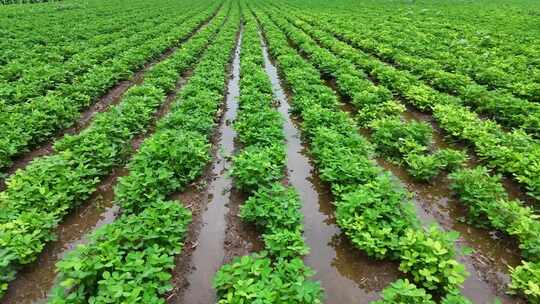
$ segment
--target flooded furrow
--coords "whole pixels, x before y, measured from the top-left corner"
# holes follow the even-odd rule
[[[320,181],[307,153],[307,149],[301,138],[296,122],[291,119],[288,98],[280,82],[277,69],[270,59],[266,46],[263,41],[263,51],[266,73],[270,76],[275,96],[279,102],[279,110],[285,119],[284,131],[287,139],[287,159],[288,181],[299,193],[302,201],[302,211],[304,215],[305,239],[312,252],[305,258],[306,263],[317,272],[314,278],[320,281],[326,295],[326,303],[368,303],[372,300],[379,298],[379,292],[390,283],[401,276],[395,263],[371,259],[354,247],[341,232],[336,223],[332,196],[327,186]]]
[[[486,163],[480,159],[472,147],[468,144],[458,140],[453,140],[452,138],[444,136],[445,132],[439,127],[432,115],[420,111],[410,106],[406,106],[407,110],[403,114],[403,118],[407,121],[412,121],[412,120],[425,122],[431,125],[433,130],[433,138],[436,148],[457,148],[466,151],[469,158],[468,166],[471,167],[482,165],[486,166]],[[503,174],[502,181],[503,185],[510,198],[520,200],[530,207],[536,210],[540,209],[536,199],[528,195],[526,190],[514,178],[504,175]]]
[[[54,284],[56,277],[56,269],[55,264],[63,258],[67,252],[73,249],[79,244],[85,243],[91,232],[98,228],[115,220],[119,212],[118,206],[114,205],[114,188],[119,178],[128,174],[128,170],[123,167],[118,167],[99,184],[96,190],[88,200],[68,215],[56,229],[57,240],[48,243],[36,261],[22,268],[17,275],[16,279],[9,284],[7,292],[0,302],[7,304],[11,303],[30,304],[44,303],[51,288]],[[174,91],[168,95],[165,101],[156,112],[148,131],[134,138],[131,142],[134,155],[144,140],[153,134],[155,130],[155,123],[168,113],[177,95],[192,72],[186,72],[177,82]]]
[[[231,165],[231,156],[234,151],[234,139],[236,135],[232,125],[236,115],[238,107],[240,68],[240,47],[242,31],[240,31],[234,53],[231,71],[232,76],[227,86],[224,114],[220,122],[216,142],[217,150],[210,173],[211,177],[206,191],[207,195],[206,209],[202,211],[197,241],[191,240],[192,249],[190,263],[178,266],[183,268],[185,279],[183,280],[187,286],[183,290],[179,290],[179,294],[173,295],[168,299],[169,303],[206,304],[215,302],[215,292],[212,287],[212,281],[215,274],[222,264],[225,254],[224,246],[226,223],[226,216],[229,211],[227,204],[231,201],[232,180],[227,173]]]
[[[96,115],[107,110],[120,103],[125,93],[131,88],[136,85],[140,85],[144,80],[144,75],[153,67],[168,58],[177,51],[180,45],[205,28],[217,13],[218,9],[214,14],[187,37],[178,42],[177,45],[166,50],[156,58],[146,63],[128,79],[120,81],[94,102],[80,114],[79,118],[72,126],[60,131],[50,140],[35,147],[15,158],[10,166],[3,170],[5,176],[0,178],[0,191],[4,190],[6,186],[5,182],[9,176],[13,174],[19,169],[24,169],[33,160],[39,157],[50,155],[54,152],[54,143],[66,135],[74,135],[79,133],[89,127]]]
[[[508,266],[517,266],[521,259],[516,241],[499,233],[483,229],[478,229],[465,222],[466,216],[466,208],[452,196],[452,191],[448,188],[449,181],[444,175],[428,184],[417,182],[402,168],[378,157],[377,161],[380,166],[393,173],[397,180],[410,192],[414,194],[414,200],[418,216],[424,224],[437,223],[447,230],[454,230],[460,232],[459,246],[471,247],[474,251],[473,255],[460,257],[460,261],[464,264],[470,274],[463,287],[463,293],[475,303],[493,303],[494,299],[498,298],[504,303],[522,303],[521,300],[506,294],[507,286],[510,281]],[[434,132],[432,149],[440,149],[450,147],[430,115],[407,108],[403,115],[405,121],[417,120],[426,121],[432,125]],[[340,94],[334,79],[325,79],[326,85],[337,94],[343,105],[342,110],[354,115],[356,110],[352,108],[349,101]],[[478,158],[473,154],[469,165],[473,166],[479,163]],[[361,133],[369,138],[369,131],[360,128]],[[514,188],[514,193],[520,193]]]
[[[520,263],[521,258],[517,241],[503,233],[477,228],[470,224],[466,223],[467,215],[467,209],[465,205],[453,196],[449,186],[450,182],[446,176],[439,176],[428,184],[416,182],[404,169],[380,159],[379,164],[394,173],[405,187],[415,194],[415,200],[418,213],[425,222],[437,222],[446,229],[451,229],[459,232],[461,236],[460,243],[473,249],[474,253],[469,256],[461,257],[461,262],[465,264],[470,275],[464,285],[463,292],[476,303],[491,303],[495,297],[499,297],[503,303],[525,303],[520,299],[516,299],[505,294],[510,279],[508,266],[514,267]],[[452,147],[467,151],[470,159],[468,166],[473,167],[479,165],[481,161],[469,147],[458,142],[450,144],[446,142],[442,132],[431,115],[408,108],[403,117],[408,121],[423,121],[432,125],[433,131],[434,148],[439,149]],[[517,183],[504,179],[504,185],[510,197],[524,199],[528,198]]]

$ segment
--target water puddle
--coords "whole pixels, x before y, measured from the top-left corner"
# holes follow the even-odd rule
[[[521,260],[516,242],[504,235],[486,230],[475,228],[471,225],[464,222],[466,215],[466,210],[460,202],[456,201],[448,187],[449,181],[444,177],[440,177],[428,184],[415,182],[409,174],[402,168],[381,159],[376,159],[380,166],[393,173],[401,184],[414,194],[414,200],[418,216],[424,224],[438,223],[446,230],[452,229],[460,232],[459,246],[469,246],[476,252],[471,255],[460,257],[460,261],[465,265],[470,275],[464,284],[462,290],[465,295],[475,303],[493,303],[494,298],[499,298],[504,303],[521,303],[520,300],[505,294],[506,287],[510,280],[508,272],[508,266],[517,266]],[[434,127],[433,148],[437,149],[449,147],[430,115],[408,109],[402,116],[406,121],[417,120],[426,121]],[[326,84],[340,97],[335,81],[326,78]],[[343,106],[342,110],[354,114],[346,99],[341,99]],[[470,165],[478,164],[478,159],[473,155]],[[367,130],[359,130],[364,134]]]
[[[396,264],[389,262],[370,259],[352,245],[340,231],[336,224],[330,191],[318,178],[315,170],[310,162],[305,146],[302,142],[297,125],[290,117],[287,97],[281,85],[276,67],[270,60],[266,46],[263,41],[263,51],[265,62],[265,68],[271,79],[275,95],[279,103],[279,110],[285,119],[284,130],[287,140],[287,155],[288,181],[299,193],[303,204],[302,211],[304,215],[305,239],[312,252],[305,259],[306,263],[318,272],[314,278],[320,281],[325,291],[326,297],[326,303],[367,303],[378,298],[378,293],[391,282],[397,279],[400,275]]]
[[[226,108],[219,126],[219,133],[216,144],[218,148],[210,173],[212,177],[207,188],[208,196],[207,208],[202,212],[201,225],[197,241],[191,244],[194,249],[191,255],[191,263],[193,267],[187,277],[188,285],[181,295],[169,302],[175,303],[196,304],[206,304],[215,302],[215,292],[212,287],[212,281],[216,272],[222,264],[225,254],[224,246],[226,223],[226,216],[230,209],[225,204],[231,200],[232,179],[226,174],[231,165],[230,157],[234,151],[234,139],[236,134],[233,128],[232,123],[236,116],[238,106],[240,69],[240,47],[242,31],[240,31],[235,50],[232,65],[232,77],[229,81],[226,98]]]

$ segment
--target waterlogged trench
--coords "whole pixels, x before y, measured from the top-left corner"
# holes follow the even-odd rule
[[[464,222],[467,216],[466,205],[455,198],[449,188],[450,182],[446,175],[439,176],[428,183],[417,182],[402,168],[379,158],[379,165],[392,172],[407,189],[414,194],[414,201],[417,208],[417,213],[425,224],[437,223],[447,230],[454,230],[460,233],[459,246],[466,246],[471,248],[475,251],[471,255],[460,257],[460,261],[464,264],[470,275],[465,282],[462,290],[464,294],[475,303],[492,303],[496,297],[504,303],[525,303],[521,300],[505,294],[510,279],[508,266],[516,267],[521,259],[516,241],[501,233],[484,229],[476,228],[471,224]],[[417,112],[410,108],[404,114],[404,120],[409,121],[423,121],[433,125],[434,148],[439,149],[451,147],[444,139],[431,116]],[[507,189],[513,190],[511,196],[516,197],[520,191],[515,184],[506,184]],[[480,163],[473,154],[468,165],[474,166]]]
[[[436,223],[446,230],[455,230],[461,234],[457,246],[461,247],[465,246],[473,249],[474,253],[467,256],[460,256],[459,261],[464,264],[470,274],[463,285],[462,293],[474,303],[491,304],[495,299],[499,299],[503,303],[522,303],[521,300],[506,294],[507,285],[510,281],[508,273],[508,266],[515,266],[519,264],[520,258],[515,241],[508,238],[501,234],[486,230],[476,228],[464,221],[466,217],[466,207],[453,196],[449,186],[450,182],[444,174],[434,179],[429,183],[416,182],[402,167],[389,162],[382,158],[376,158],[378,164],[393,174],[398,182],[414,195],[413,200],[416,208],[417,214],[424,226]],[[438,149],[452,147],[445,140],[429,115],[424,115],[410,108],[402,115],[405,121],[419,120],[429,122],[433,127],[433,148]],[[333,79],[326,79],[327,85],[334,90],[343,102],[343,110],[354,115],[355,111],[351,106],[348,99],[340,95]],[[477,160],[473,156],[469,165],[477,165]],[[361,130],[362,134],[369,137],[369,131]]]
[[[320,281],[326,296],[325,303],[367,303],[378,298],[381,290],[400,276],[397,265],[390,262],[371,259],[355,248],[341,232],[336,224],[330,191],[319,179],[316,172],[311,163],[295,122],[290,118],[288,101],[287,96],[280,82],[277,69],[270,59],[266,45],[263,40],[263,52],[266,70],[271,80],[275,96],[279,102],[279,110],[285,119],[284,130],[287,142],[287,156],[288,182],[299,192],[302,203],[306,241],[311,250],[310,254],[305,258],[306,264],[313,268],[317,273],[314,278]]]
[[[240,48],[242,33],[242,28],[239,33],[232,64],[232,78],[228,81],[225,110],[220,122],[216,145],[218,149],[213,162],[211,172],[211,178],[208,186],[207,209],[203,211],[201,221],[202,226],[192,252],[190,264],[194,267],[187,276],[186,280],[189,284],[186,289],[182,291],[182,295],[168,302],[190,304],[206,304],[215,302],[215,292],[212,286],[212,281],[216,272],[222,264],[225,254],[224,244],[226,225],[226,216],[229,211],[228,205],[231,201],[232,180],[227,173],[231,166],[230,156],[235,152],[234,139],[236,135],[232,125],[237,113],[238,106],[240,71]]]
[[[114,203],[114,188],[119,178],[128,174],[128,169],[118,167],[111,174],[104,178],[90,198],[68,215],[56,229],[57,240],[47,244],[45,248],[36,261],[25,266],[18,273],[15,280],[11,282],[5,295],[0,301],[3,304],[9,304],[13,303],[22,304],[44,303],[56,279],[55,264],[79,244],[86,243],[91,232],[104,225],[113,222],[117,217],[119,209]],[[145,139],[152,135],[155,130],[155,125],[157,121],[168,113],[177,95],[190,76],[190,70],[179,79],[173,92],[169,94],[164,102],[156,112],[151,124],[146,132],[135,137],[131,143],[134,154]]]

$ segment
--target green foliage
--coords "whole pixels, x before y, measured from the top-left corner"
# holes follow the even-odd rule
[[[512,268],[511,274],[512,280],[511,284],[509,286],[514,292],[525,296],[531,303],[536,304],[540,303],[540,263],[536,262],[528,262],[524,261],[521,265],[515,268]]]
[[[412,204],[408,200],[408,196],[403,190],[397,189],[395,184],[388,175],[382,175],[364,185],[355,187],[353,191],[346,194],[337,204],[336,215],[337,222],[351,240],[353,244],[364,251],[369,255],[379,258],[397,258],[400,247],[400,241],[409,227],[418,227]]]
[[[127,16],[116,15],[105,23],[99,22],[99,18],[88,23],[92,29],[71,24],[70,31],[66,31],[65,22],[72,23],[80,18],[58,17],[63,27],[56,27],[55,32],[47,32],[51,24],[44,26],[46,33],[31,31],[26,31],[23,36],[31,36],[21,40],[35,41],[30,48],[27,44],[23,49],[30,49],[28,56],[42,58],[19,58],[13,62],[23,66],[15,65],[6,72],[8,77],[15,81],[8,90],[0,90],[0,100],[10,101],[0,112],[0,169],[9,166],[15,157],[35,146],[53,138],[59,131],[73,125],[80,117],[80,113],[120,81],[129,79],[133,72],[140,69],[147,62],[158,56],[192,34],[215,10],[217,6],[211,6],[197,9],[198,13],[187,13],[179,18],[177,14],[163,14],[152,22],[140,22],[130,26],[119,20]],[[164,72],[161,81],[154,81],[152,85],[166,92],[172,88],[171,83],[180,76],[177,69],[173,75],[170,68],[155,67]],[[114,23],[126,25],[125,31],[106,30],[102,27]],[[54,42],[59,39],[67,39],[68,44],[58,48]],[[36,41],[48,41],[46,52],[31,52],[46,45]],[[96,30],[96,38],[84,43],[85,37]],[[112,32],[110,39],[103,39],[102,33]],[[151,13],[145,8],[139,13],[143,16]],[[54,53],[63,51],[76,53],[60,55]],[[30,38],[32,35],[46,35],[40,38]],[[18,43],[13,43],[8,49],[14,49]],[[39,23],[43,22],[44,18],[35,18]],[[75,35],[70,38],[60,38],[66,35]],[[3,72],[0,72],[0,79],[4,79]]]
[[[424,289],[416,287],[415,285],[410,283],[407,279],[401,280],[401,279],[394,282],[387,287],[383,290],[383,297],[381,300],[370,302],[373,304],[433,304],[436,303],[432,300],[430,295],[426,293]]]
[[[464,266],[455,260],[456,254],[454,247],[454,242],[459,236],[457,232],[445,232],[435,226],[433,226],[425,230],[415,230],[409,229],[401,239],[399,243],[400,249],[400,270],[411,274],[414,282],[422,286],[428,290],[441,294],[454,291],[463,283],[467,275]]]
[[[440,162],[444,164],[445,169],[448,171],[454,171],[458,169],[463,168],[468,159],[467,154],[463,151],[456,150],[450,149],[439,149],[435,154],[437,158]]]
[[[149,200],[164,199],[163,194],[181,190],[190,182],[194,180],[199,176],[210,159],[210,147],[206,138],[198,133],[181,130],[166,130],[156,134],[146,141],[141,149],[130,162],[128,167],[130,175],[120,178],[118,185],[115,189],[116,201],[122,208],[129,210],[141,210],[145,208],[145,203]]]
[[[376,121],[372,125],[374,131],[371,138],[376,147],[376,151],[394,160],[399,161],[402,156],[412,153],[422,153],[427,150],[432,140],[432,131],[431,126],[423,122],[413,122],[405,124],[396,119],[384,119]]]
[[[56,303],[165,303],[164,294],[172,289],[170,272],[174,265],[174,257],[183,249],[183,240],[191,219],[191,212],[178,202],[165,200],[172,192],[182,189],[197,178],[209,161],[209,135],[204,131],[198,132],[178,126],[171,128],[170,120],[179,116],[166,116],[153,135],[141,144],[138,154],[128,163],[129,175],[123,178],[115,189],[122,214],[118,220],[95,231],[87,244],[79,246],[58,263],[59,279],[48,302]],[[188,96],[195,98],[199,95],[193,88],[202,88],[204,82],[208,89],[200,90],[202,96],[214,96],[214,98],[200,103],[180,102],[170,110],[176,113],[193,113],[195,117],[208,116],[212,118],[217,115],[224,94],[225,68],[230,54],[222,52],[225,45],[231,51],[234,45],[239,15],[232,12],[228,23],[218,25],[223,26],[213,45],[209,47],[186,87]],[[208,69],[221,72],[209,76],[205,73]]]
[[[307,255],[309,252],[309,248],[305,243],[302,235],[302,231],[298,229],[296,230],[277,228],[267,233],[263,234],[263,238],[266,250],[267,250],[270,256],[288,258]]]
[[[344,192],[348,187],[352,187],[357,184],[361,184],[374,178],[381,171],[374,165],[374,161],[365,156],[372,153],[372,147],[365,139],[356,133],[343,134],[331,129],[325,128],[319,128],[312,138],[311,153],[313,155],[318,166],[319,174],[322,180],[331,184],[335,195]]]
[[[240,209],[240,215],[243,220],[254,223],[267,231],[271,231],[275,229],[282,228],[287,229],[292,231],[297,230],[301,227],[302,221],[302,215],[300,212],[300,200],[298,195],[294,189],[285,187],[279,183],[274,183],[269,188],[261,187],[251,196],[248,199]]]
[[[27,264],[35,260],[47,242],[54,238],[56,226],[67,213],[90,197],[95,190],[101,178],[110,173],[114,167],[122,164],[131,149],[130,141],[150,126],[154,113],[165,99],[166,88],[160,86],[161,81],[156,81],[156,75],[151,70],[143,83],[132,87],[123,95],[122,102],[106,111],[97,114],[90,125],[79,134],[66,136],[54,145],[55,153],[35,160],[23,170],[19,171],[8,179],[6,189],[0,196],[0,214],[1,244],[6,253],[2,255],[0,265],[6,265],[6,278],[12,278],[11,273],[16,270],[23,264]],[[68,90],[76,96],[68,102],[62,97],[64,104],[53,102],[49,104],[40,99],[39,107],[49,107],[45,116],[34,102],[12,106],[24,108],[31,104],[33,113],[28,113],[28,119],[36,119],[36,123],[30,124],[26,127],[33,128],[38,123],[39,136],[49,136],[55,129],[47,125],[52,121],[66,127],[69,120],[79,116],[77,112],[90,103],[92,96],[97,97],[118,80],[117,76],[113,77],[100,74],[102,78],[107,80],[107,84],[88,78],[89,82]],[[167,59],[153,66],[160,71],[175,71],[175,73],[164,73],[159,77],[174,77],[168,81],[177,81],[181,72],[190,67],[198,58],[200,52],[219,28],[226,15],[222,12],[217,19],[183,46],[183,52],[175,52]],[[122,70],[112,62],[106,72],[120,73],[123,78],[127,70],[136,68],[146,61],[149,55],[161,53],[172,41],[165,43],[162,39],[168,40],[172,37],[163,36],[135,53],[124,54],[121,58]],[[173,31],[173,38],[186,36],[212,13],[213,8],[209,8],[186,24],[186,28]],[[17,136],[27,144],[30,139],[20,129]],[[71,114],[56,112],[57,106]],[[146,173],[139,172],[142,181]],[[83,93],[79,90],[93,90]],[[103,67],[97,68],[104,73]]]
[[[274,108],[271,84],[267,75],[263,68],[263,60],[257,28],[253,19],[248,15],[244,16],[246,21],[242,43],[240,94],[240,105],[237,118],[234,125],[237,132],[239,141],[243,146],[241,152],[233,158],[233,166],[231,174],[235,179],[235,186],[251,194],[239,211],[243,221],[253,223],[262,231],[265,249],[262,253],[235,259],[232,263],[222,266],[215,277],[214,284],[218,294],[218,303],[321,303],[322,291],[319,284],[307,279],[314,273],[297,257],[308,254],[309,250],[302,236],[303,229],[300,199],[294,188],[282,186],[285,170],[285,147],[282,115]]]
[[[297,258],[291,260],[279,259],[273,261],[263,254],[256,254],[235,259],[231,264],[225,265],[218,271],[214,279],[214,287],[217,291],[220,304],[262,303],[267,304],[311,304],[322,303],[322,290],[318,283],[307,280],[314,273],[311,269],[305,266],[302,260]]]
[[[540,259],[540,241],[538,238],[540,231],[540,225],[539,216],[529,207],[525,207],[522,202],[509,199],[503,186],[500,181],[501,177],[497,175],[491,176],[484,167],[478,167],[474,169],[466,169],[458,171],[450,175],[451,181],[451,187],[457,194],[462,202],[467,204],[469,217],[473,223],[485,227],[491,227],[517,237],[522,254],[526,258],[536,260]]]
[[[436,156],[432,154],[428,155],[424,155],[418,154],[413,153],[406,156],[405,161],[407,165],[407,171],[415,178],[419,180],[425,181],[429,181],[438,175],[444,167],[444,165]]]
[[[282,179],[284,175],[283,165],[285,161],[285,151],[282,145],[276,144],[268,147],[252,146],[245,149],[233,158],[233,167],[230,174],[235,178],[236,185],[241,189],[248,192],[253,191],[260,187],[270,186],[273,183]]]
[[[271,9],[261,11],[256,11],[272,54],[277,60],[292,93],[293,107],[303,120],[302,129],[310,144],[310,150],[322,180],[330,184],[336,199],[338,224],[359,248],[373,250],[373,255],[407,259],[415,254],[419,261],[405,261],[402,268],[414,277],[420,287],[439,290],[442,297],[446,291],[453,291],[462,283],[466,274],[463,268],[455,259],[456,253],[453,248],[455,237],[453,233],[447,235],[442,232],[425,231],[419,228],[418,220],[408,204],[408,195],[384,174],[380,177],[382,171],[372,159],[372,146],[357,133],[354,123],[336,105],[332,98],[328,97],[332,93],[332,89],[321,87],[325,84],[318,76],[320,72],[335,78],[340,93],[353,98],[362,88],[374,93],[378,90],[363,85],[372,85],[350,72],[355,70],[348,63],[318,47],[318,42],[336,53],[359,54],[356,50],[347,51],[338,40],[320,34],[316,42],[289,23],[297,23]],[[406,148],[402,151],[427,151],[430,143],[431,127],[413,127],[413,134],[407,142],[403,141],[396,148]],[[389,78],[400,86],[415,78],[402,74],[388,74]],[[433,104],[434,100],[430,91],[426,91],[424,106]],[[374,252],[382,247],[371,244],[380,242],[394,251]],[[290,44],[306,53],[307,61],[297,54]],[[394,143],[392,137],[381,136],[390,148]],[[394,237],[393,227],[403,232],[403,237]],[[420,273],[432,272],[427,281]],[[362,105],[362,95],[358,95],[357,104]],[[379,70],[380,66],[370,65],[370,69]],[[398,124],[396,134],[404,127]],[[305,33],[312,34],[310,30],[302,27]],[[359,55],[358,60],[369,60]],[[367,93],[365,101],[372,100]],[[357,69],[356,75],[363,75]]]
[[[488,163],[490,167],[496,168],[500,171],[515,176],[518,181],[526,186],[532,196],[540,197],[540,170],[537,164],[540,157],[540,150],[537,143],[521,131],[505,132],[501,127],[489,120],[482,120],[475,114],[468,112],[468,109],[455,105],[439,105],[434,110],[434,116],[439,122],[442,128],[453,136],[469,141],[473,143],[477,154]]]
[[[449,293],[441,300],[441,304],[473,304],[470,300],[457,291]],[[497,300],[495,300],[493,304],[498,304]]]
[[[147,204],[147,208],[139,214],[123,216],[112,224],[106,225],[93,233],[89,243],[78,247],[57,264],[60,275],[58,281],[58,285],[54,288],[49,303],[72,303],[89,302],[94,303],[131,302],[164,303],[160,296],[172,288],[168,282],[172,276],[167,272],[175,266],[173,256],[182,250],[182,240],[187,230],[187,226],[191,220],[191,213],[175,201],[157,201]]]
[[[278,111],[272,110],[267,111],[247,112],[242,112],[235,121],[234,126],[238,134],[239,142],[247,146],[252,145],[271,145],[283,141],[284,137],[282,127],[283,119]],[[258,126],[255,128],[252,126]]]
[[[465,153],[461,151],[448,149],[441,149],[433,154],[425,155],[413,153],[406,155],[404,160],[407,165],[407,171],[414,177],[419,180],[428,181],[440,174],[442,170],[452,171],[464,166],[467,159],[467,157]]]

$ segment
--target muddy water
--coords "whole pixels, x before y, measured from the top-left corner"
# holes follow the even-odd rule
[[[334,216],[334,208],[329,190],[319,179],[310,161],[295,122],[290,118],[288,101],[279,79],[277,69],[269,58],[267,47],[263,43],[263,51],[265,62],[265,68],[271,79],[274,93],[279,103],[279,110],[285,119],[284,129],[287,141],[287,165],[289,182],[299,193],[303,204],[302,209],[304,215],[305,239],[312,252],[305,259],[306,263],[316,271],[315,279],[320,280],[326,295],[326,303],[367,303],[378,298],[378,293],[386,286],[400,276],[396,264],[378,261],[369,258],[353,247],[337,226]]]
[[[520,299],[513,298],[505,294],[506,286],[510,280],[508,273],[508,266],[517,266],[521,259],[516,241],[496,232],[476,228],[464,221],[467,215],[466,207],[453,196],[451,191],[448,187],[449,181],[446,176],[440,176],[428,183],[416,182],[403,168],[378,158],[378,164],[390,171],[397,177],[398,181],[414,194],[414,200],[418,214],[424,224],[437,223],[445,229],[458,231],[461,235],[458,246],[467,246],[474,250],[473,255],[460,257],[460,261],[465,265],[470,275],[466,281],[462,290],[465,295],[475,303],[492,303],[495,298],[499,298],[504,303],[522,303]],[[444,140],[439,129],[434,126],[433,140],[435,149],[446,148],[450,146]],[[433,122],[427,115],[408,110],[404,114],[404,118],[409,121],[414,120]],[[473,166],[479,162],[473,155],[470,165]]]
[[[212,287],[212,281],[215,274],[221,265],[225,254],[223,245],[225,237],[226,219],[228,208],[226,204],[230,201],[232,184],[232,179],[226,174],[231,165],[230,157],[234,151],[234,139],[236,134],[233,128],[232,123],[236,116],[238,106],[240,69],[240,45],[242,32],[240,32],[234,54],[232,66],[232,77],[229,81],[226,99],[226,108],[219,127],[220,133],[217,143],[218,151],[214,160],[212,171],[213,178],[208,186],[209,198],[207,208],[202,215],[202,226],[191,260],[194,267],[187,277],[188,287],[183,293],[183,298],[179,299],[174,303],[195,304],[206,304],[215,302],[215,292]]]

